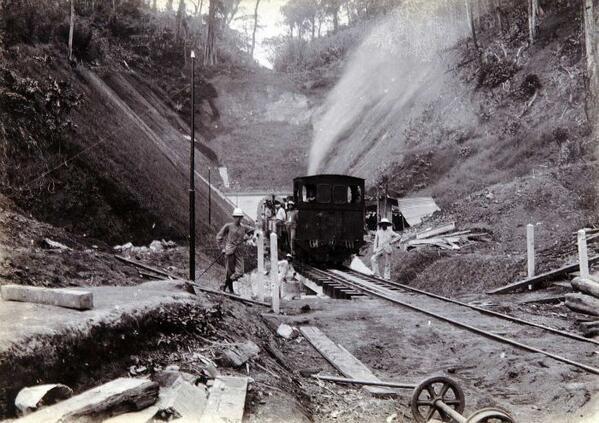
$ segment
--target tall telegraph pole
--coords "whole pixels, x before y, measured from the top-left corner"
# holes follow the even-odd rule
[[[195,53],[192,49],[191,54],[191,136],[190,167],[189,204],[189,224],[190,228],[189,247],[189,279],[195,282],[195,199],[195,117],[195,80],[194,76],[195,68]]]

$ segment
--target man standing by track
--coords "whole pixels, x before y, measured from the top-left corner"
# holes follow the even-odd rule
[[[372,270],[376,276],[380,276],[379,264],[378,261],[382,256],[384,260],[384,279],[390,279],[391,274],[390,267],[391,263],[390,263],[393,250],[392,244],[401,239],[401,236],[391,229],[392,225],[390,221],[386,218],[382,218],[378,225],[379,228],[376,233],[373,245],[373,254],[371,258]]]
[[[249,235],[253,232],[252,228],[242,224],[244,214],[241,209],[236,208],[232,214],[234,221],[224,225],[216,236],[216,240],[224,255],[226,275],[225,284],[221,289],[226,292],[228,288],[234,295],[233,282],[243,276],[244,271],[243,260],[239,246],[250,238]]]

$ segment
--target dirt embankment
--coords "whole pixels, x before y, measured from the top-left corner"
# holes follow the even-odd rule
[[[478,24],[479,50],[475,49],[471,41],[464,39],[442,54],[451,80],[431,99],[418,93],[409,98],[407,110],[378,107],[397,90],[398,80],[380,78],[381,101],[374,106],[361,109],[350,131],[341,133],[320,170],[355,174],[367,178],[371,186],[383,177],[388,179],[390,191],[402,196],[434,196],[443,211],[431,222],[456,221],[458,229],[480,229],[492,234],[493,243],[483,243],[456,253],[399,253],[395,265],[396,275],[420,285],[446,291],[483,289],[504,284],[524,275],[525,225],[535,224],[539,271],[557,267],[574,256],[574,231],[598,224],[596,183],[598,172],[595,148],[585,112],[584,40],[581,30],[581,8],[566,1],[545,5],[536,42],[529,47],[525,6],[515,1],[511,7],[506,4],[503,24],[499,26],[494,13],[482,17]],[[365,78],[360,84],[368,85],[372,79]]]
[[[96,289],[97,307],[94,311],[82,312],[61,309],[42,331],[48,332],[29,337],[19,332],[20,338],[10,340],[15,344],[7,350],[3,342],[0,357],[0,416],[7,417],[13,415],[14,398],[22,387],[45,383],[65,383],[79,392],[121,376],[150,376],[170,365],[177,365],[183,371],[200,377],[208,359],[216,364],[219,374],[248,375],[253,379],[246,404],[246,414],[256,421],[310,421],[311,410],[310,399],[304,394],[294,367],[289,366],[279,349],[280,342],[260,318],[261,309],[249,307],[232,301],[191,295],[183,292],[176,282],[162,281],[124,289],[110,287]],[[260,348],[259,354],[245,367],[234,369],[222,356],[222,352],[229,344],[242,343],[248,340],[255,342]],[[125,297],[135,294],[137,304]],[[26,333],[35,332],[36,328],[34,324]],[[12,303],[14,307],[25,306],[20,303]]]

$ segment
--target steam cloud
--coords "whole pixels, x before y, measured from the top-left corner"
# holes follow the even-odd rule
[[[351,140],[353,158],[365,155],[377,142],[390,142],[381,132],[381,127],[398,124],[398,120],[408,122],[410,117],[420,112],[429,104],[444,96],[448,106],[456,94],[455,90],[448,92],[447,87],[455,85],[455,80],[448,71],[449,65],[447,51],[470,34],[464,0],[406,0],[403,4],[377,26],[367,37],[351,58],[341,79],[329,95],[322,109],[322,113],[315,121],[315,131],[310,153],[308,174],[332,170],[326,162],[334,159],[335,150]]]

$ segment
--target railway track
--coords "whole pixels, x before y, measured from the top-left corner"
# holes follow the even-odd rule
[[[599,358],[594,352],[599,341],[583,337],[576,334],[490,310],[391,281],[364,275],[351,270],[321,269],[305,265],[301,272],[307,277],[330,291],[334,290],[343,298],[365,295],[381,299],[439,320],[504,344],[533,353],[537,353],[593,374],[599,374],[599,368],[595,366]],[[595,363],[591,364],[581,362],[544,349],[546,345],[559,346],[566,339],[581,346],[576,350],[579,356],[588,355],[593,358],[584,361]]]

